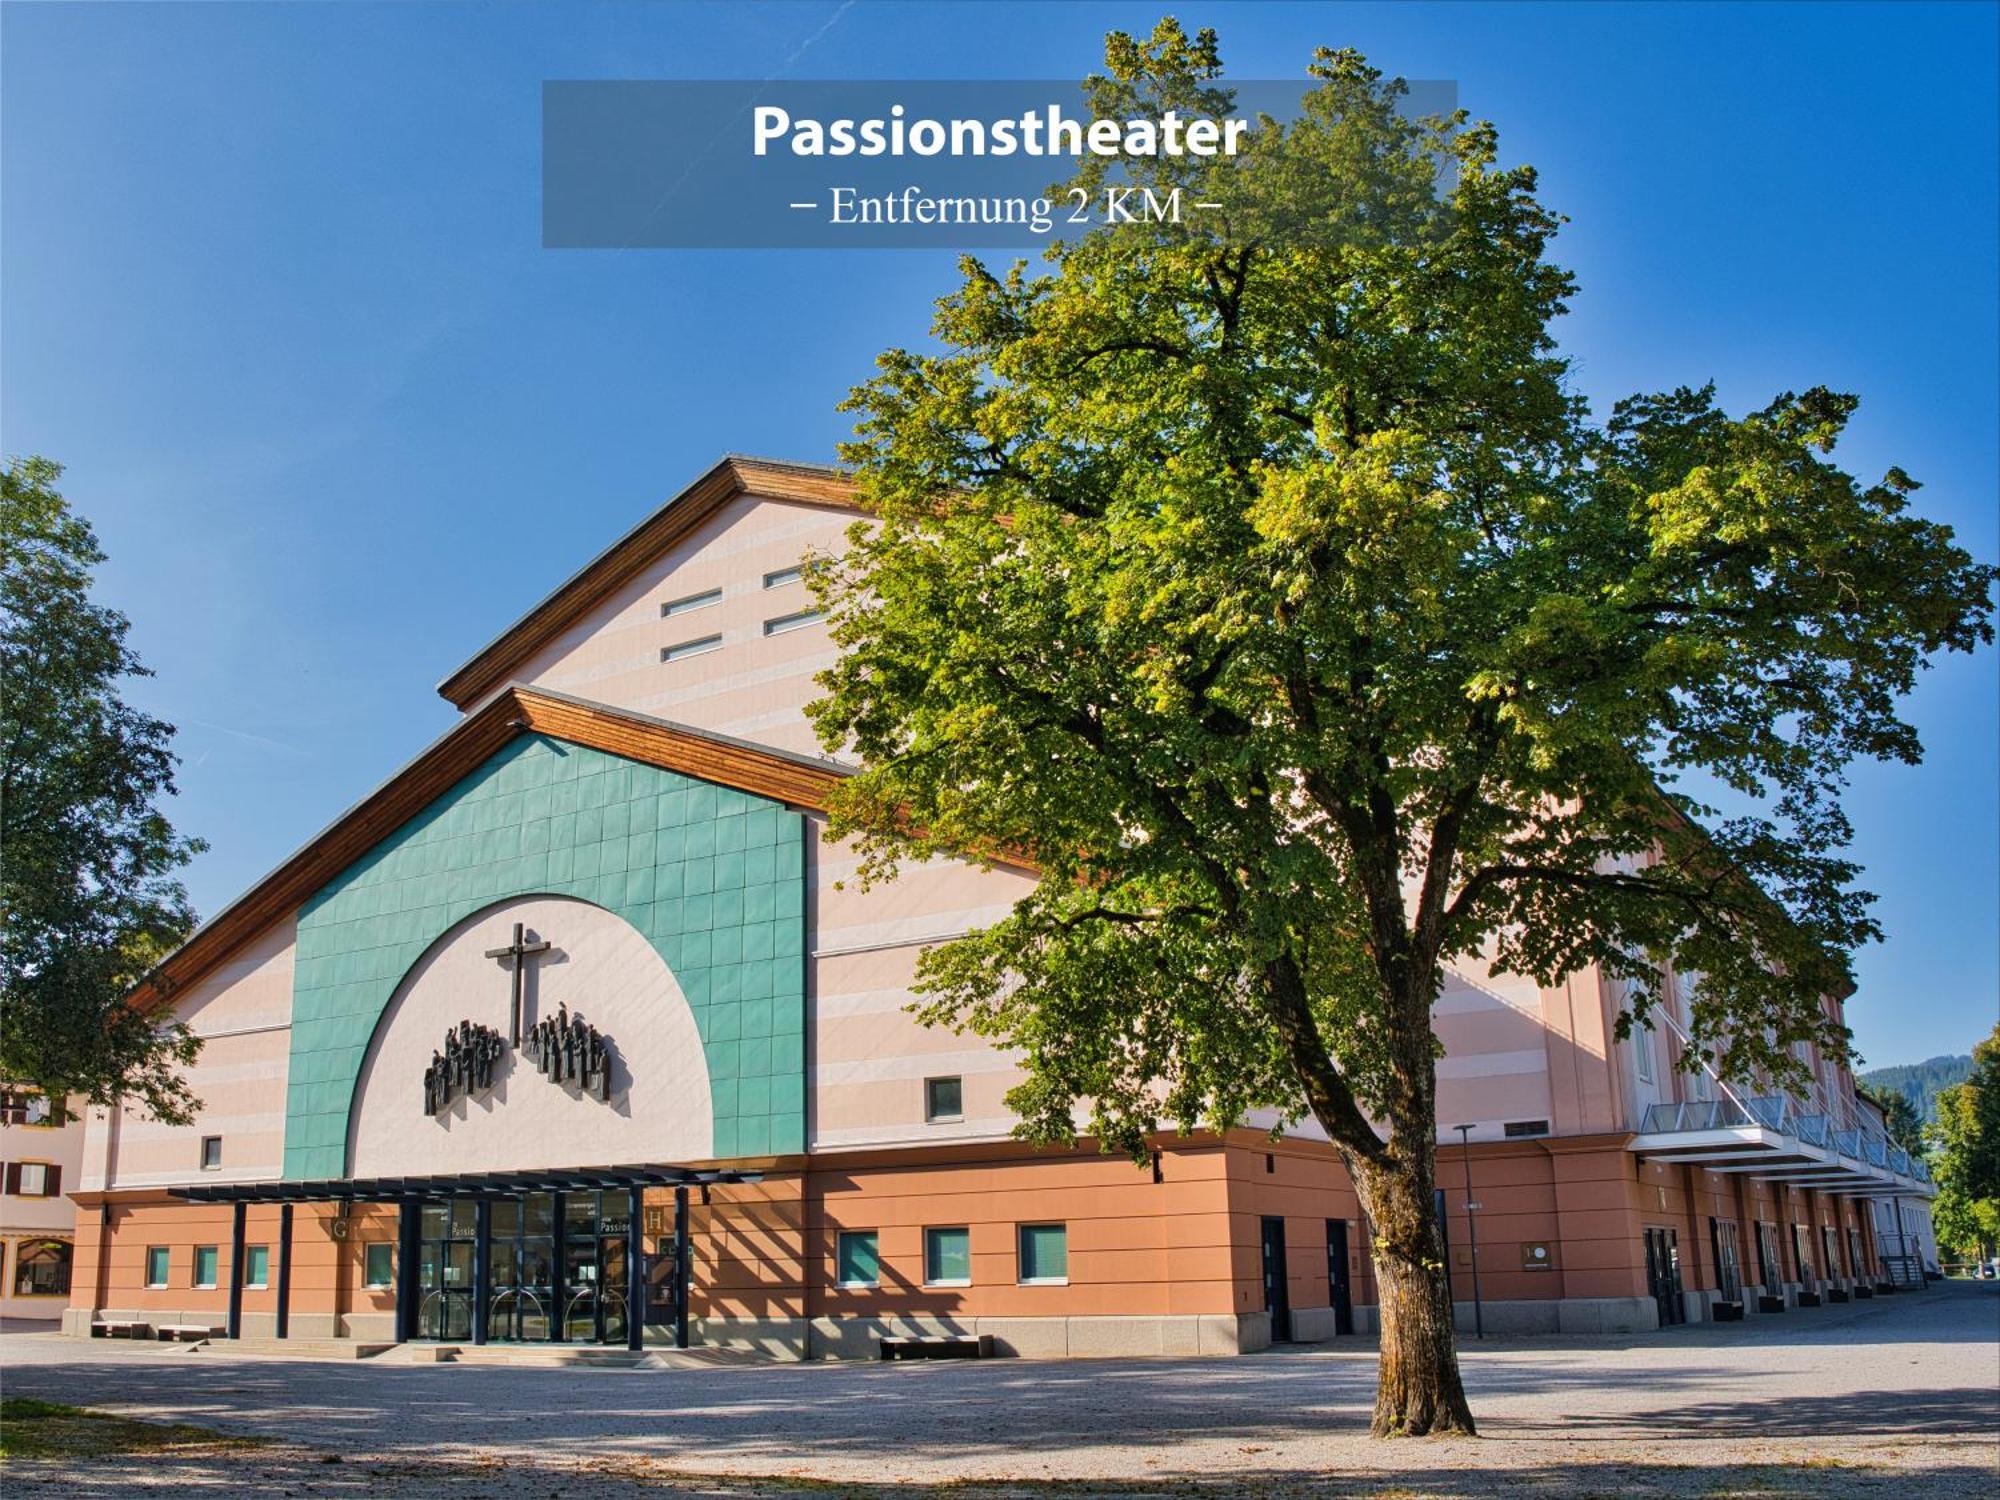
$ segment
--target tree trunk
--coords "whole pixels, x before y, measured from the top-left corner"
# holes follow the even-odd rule
[[[1358,1184],[1373,1232],[1380,1321],[1379,1386],[1371,1432],[1377,1437],[1476,1433],[1461,1381],[1455,1346],[1452,1297],[1434,1205],[1433,1151],[1426,1140],[1418,1160],[1395,1159],[1365,1170]]]

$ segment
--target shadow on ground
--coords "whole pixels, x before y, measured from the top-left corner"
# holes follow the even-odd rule
[[[1162,1500],[1171,1497],[1264,1497],[1268,1500],[1468,1500],[1503,1495],[1531,1500],[1646,1500],[1791,1500],[1795,1497],[1902,1496],[1911,1493],[1911,1474],[1861,1465],[1630,1464],[1535,1466],[1499,1471],[1423,1462],[1375,1474],[1329,1474],[1284,1470],[1154,1481],[961,1480],[947,1485],[845,1483],[783,1478],[737,1479],[682,1474],[632,1461],[569,1467],[499,1462],[412,1463],[341,1461],[303,1450],[178,1455],[148,1462],[143,1469],[115,1459],[69,1466],[8,1464],[6,1489],[11,1500],[130,1500],[134,1490],[176,1495],[282,1495],[307,1500],[366,1496],[400,1500],[620,1500],[624,1497],[713,1497],[717,1500],[755,1500],[823,1496],[831,1500],[919,1500],[947,1493],[951,1500]],[[1992,1471],[1986,1463],[1929,1468],[1920,1481],[1926,1500],[1970,1500],[1990,1494]]]

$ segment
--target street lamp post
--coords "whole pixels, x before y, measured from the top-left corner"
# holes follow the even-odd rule
[[[1471,1260],[1476,1339],[1483,1340],[1483,1314],[1477,1253],[1476,1212],[1480,1206],[1473,1198],[1469,1141],[1470,1124],[1462,1124],[1455,1127],[1461,1135],[1464,1158],[1468,1245]]]

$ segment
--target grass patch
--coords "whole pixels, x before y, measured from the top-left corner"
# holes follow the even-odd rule
[[[192,1448],[249,1448],[263,1445],[263,1440],[228,1436],[197,1425],[148,1422],[32,1398],[0,1399],[0,1458],[85,1458],[140,1453],[157,1453]]]

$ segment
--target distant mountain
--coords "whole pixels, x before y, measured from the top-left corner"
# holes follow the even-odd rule
[[[1973,1062],[1969,1055],[1950,1055],[1932,1058],[1920,1063],[1881,1067],[1856,1074],[1857,1080],[1885,1090],[1901,1093],[1911,1104],[1925,1123],[1933,1123],[1936,1118],[1936,1097],[1942,1091],[1968,1080]]]

